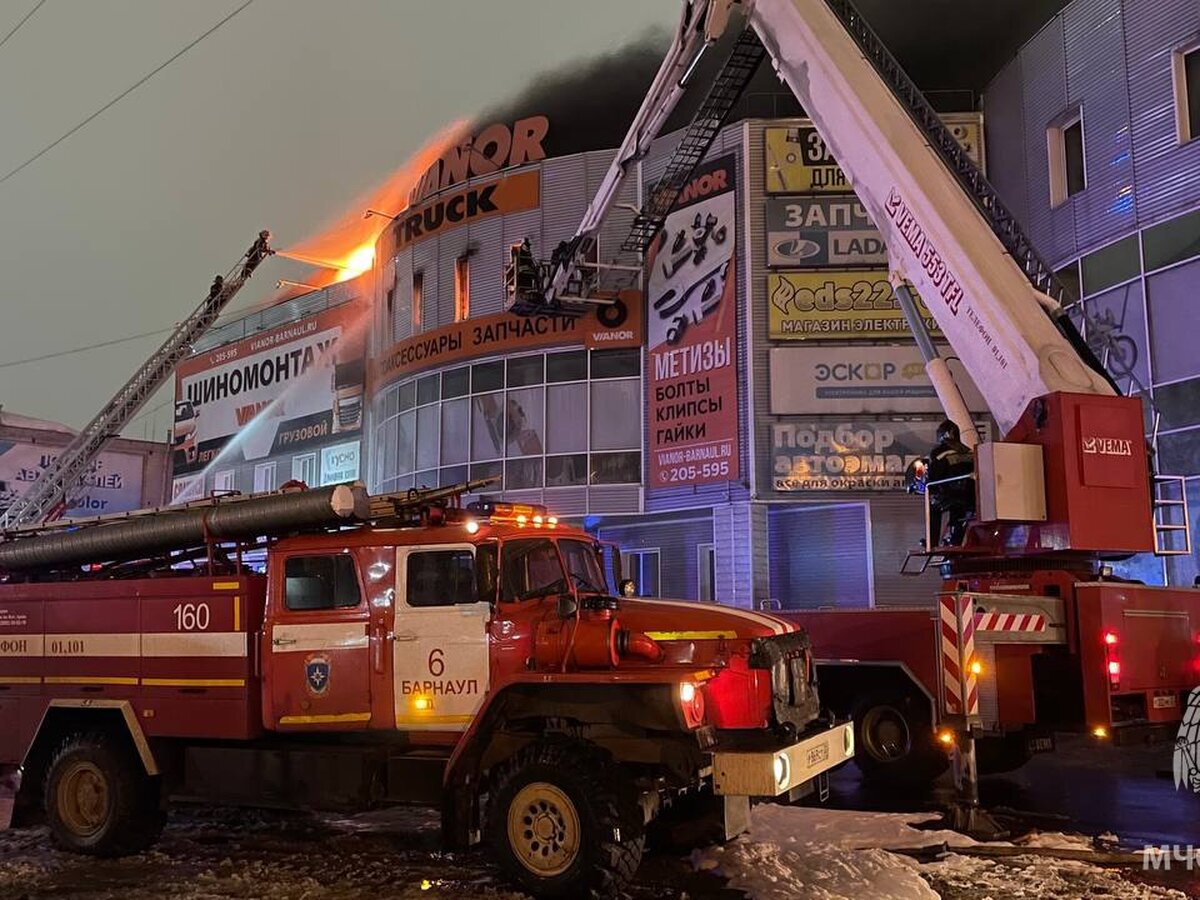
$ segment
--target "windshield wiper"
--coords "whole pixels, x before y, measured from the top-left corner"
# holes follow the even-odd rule
[[[586,577],[573,571],[570,576],[574,579],[577,588],[588,592],[602,594],[607,594],[607,588],[599,587],[590,582]]]
[[[521,602],[532,599],[549,596],[564,592],[566,587],[565,580],[561,578],[556,581],[548,585],[518,595],[518,601]]]

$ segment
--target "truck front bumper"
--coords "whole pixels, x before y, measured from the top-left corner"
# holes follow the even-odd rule
[[[853,758],[854,752],[854,734],[852,722],[833,726],[796,742],[770,749],[728,750],[717,749],[712,752],[713,785],[715,794],[725,796],[776,797]]]

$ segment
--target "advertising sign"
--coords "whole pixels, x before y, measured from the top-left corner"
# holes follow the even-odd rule
[[[916,347],[877,346],[813,347],[775,347],[770,350],[770,411],[774,414],[852,414],[856,413],[935,414],[943,410],[926,372],[924,362]],[[957,358],[948,358],[948,365],[969,409],[986,413],[987,405]]]
[[[928,455],[936,442],[937,418],[921,421],[894,421],[828,418],[779,421],[770,425],[773,456],[772,479],[774,490],[780,492],[819,490],[823,491],[896,490],[904,488],[904,473],[909,464]],[[979,422],[980,438],[987,441],[989,432],[985,423]]]
[[[735,155],[728,155],[699,166],[647,255],[649,369],[646,377],[650,423],[648,486],[663,487],[723,482],[740,478],[739,463],[736,354]]]
[[[469,185],[451,194],[442,195],[420,207],[404,213],[398,218],[394,227],[395,247],[398,250],[449,229],[481,220],[490,216],[534,209],[540,205],[540,171],[527,171],[480,184]]]
[[[394,344],[374,361],[372,370],[373,383],[376,387],[423,370],[481,357],[550,347],[577,346],[600,349],[641,347],[643,337],[642,295],[638,290],[622,291],[617,302],[606,306],[597,306],[580,317],[551,315],[526,317],[505,313],[472,319],[422,333]]]
[[[350,441],[321,449],[321,465],[320,484],[323,486],[355,481],[359,479],[360,471],[360,441]]]
[[[799,273],[773,273],[768,276],[769,337],[778,340],[911,338],[911,332],[896,299],[886,271],[856,271],[825,270]],[[941,335],[936,322],[922,300],[917,297],[919,311],[931,335]]]
[[[766,202],[766,214],[768,266],[788,268],[855,266],[886,267],[888,261],[884,242],[866,210],[854,195],[800,197],[769,197]]]
[[[80,487],[70,493],[65,517],[93,516],[139,509],[142,505],[144,457],[136,454],[109,452],[100,455],[83,478]],[[57,459],[59,450],[39,445],[0,440],[0,516],[18,498],[22,496]]]
[[[365,322],[362,305],[350,303],[230,345],[218,347],[183,362],[177,374],[174,438],[174,473],[176,477],[203,470],[218,460],[226,467],[358,436],[361,431],[365,374]]]
[[[823,139],[807,119],[792,126],[769,127],[765,129],[764,140],[766,175],[766,190],[770,193],[801,193],[846,192],[853,189],[853,185],[831,155]],[[982,118],[977,114],[954,114],[942,116],[943,121],[978,166],[984,169],[983,133]]]

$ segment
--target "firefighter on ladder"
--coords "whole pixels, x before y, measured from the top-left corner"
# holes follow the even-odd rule
[[[975,509],[975,486],[972,478],[974,464],[972,451],[962,442],[959,426],[947,418],[937,429],[937,444],[931,452],[928,471],[928,490],[930,494],[931,528],[931,539],[936,543],[940,534],[943,515],[948,517],[948,526],[941,544],[958,546],[963,542],[968,522]],[[938,484],[949,479],[960,479]]]

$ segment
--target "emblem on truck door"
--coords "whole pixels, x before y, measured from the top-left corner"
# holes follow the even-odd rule
[[[306,684],[309,691],[315,695],[322,695],[327,691],[330,677],[330,664],[327,656],[319,655],[308,658],[305,663]]]

